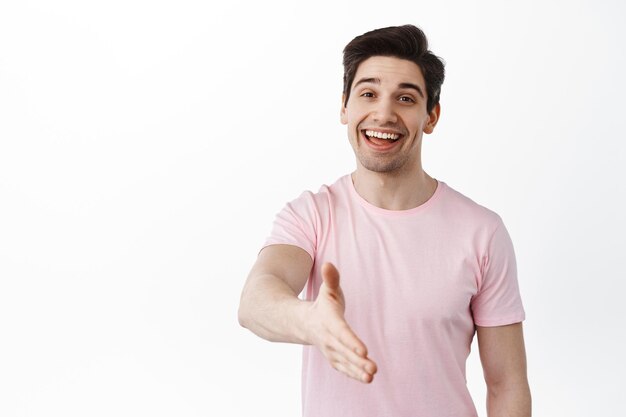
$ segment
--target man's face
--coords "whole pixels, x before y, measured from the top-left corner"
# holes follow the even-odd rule
[[[353,81],[347,106],[341,108],[341,123],[347,125],[349,139],[357,157],[358,163],[368,170],[377,172],[412,171],[421,165],[421,140],[423,133],[432,133],[439,116],[439,104],[429,114],[426,109],[427,97],[424,79],[420,68],[413,62],[393,57],[373,56],[362,62],[358,67]],[[387,139],[374,137],[387,135]]]

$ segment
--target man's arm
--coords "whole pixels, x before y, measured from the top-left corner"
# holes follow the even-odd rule
[[[357,337],[344,319],[345,301],[339,282],[339,273],[333,264],[327,263],[322,266],[322,282],[317,299],[313,302],[300,300],[298,296],[308,279],[314,262],[306,251],[296,246],[288,245],[269,245],[261,251],[252,269],[242,292],[238,315],[240,324],[266,340],[277,342],[284,342],[316,345],[335,369],[362,382],[370,383],[377,370],[376,364],[368,358],[366,345]]]
[[[523,335],[522,322],[505,326],[489,327],[477,326],[477,333],[480,356],[487,388],[487,409],[488,417],[531,417],[531,396],[527,376],[526,356]]]
[[[283,342],[305,344],[310,344],[305,334],[305,312],[307,305],[299,300],[298,296],[307,282],[313,263],[309,254],[301,248],[290,245],[270,245],[261,251],[247,279],[241,295],[238,317],[240,325],[247,328],[260,337],[273,342]]]

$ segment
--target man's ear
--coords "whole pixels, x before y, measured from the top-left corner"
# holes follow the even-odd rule
[[[437,103],[431,111],[429,115],[429,119],[423,130],[425,134],[426,133],[429,134],[433,132],[436,125],[439,119],[440,115],[440,103]]]
[[[341,123],[345,125],[348,123],[346,111],[346,109],[344,105],[345,99],[345,94],[346,93],[342,94],[341,102],[340,119]]]

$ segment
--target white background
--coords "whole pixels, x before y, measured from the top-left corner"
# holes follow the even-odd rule
[[[343,48],[353,37],[375,28],[412,22],[425,30],[434,52],[445,59],[447,75],[442,92],[442,116],[434,134],[424,137],[423,162],[426,172],[502,215],[513,240],[527,319],[524,325],[535,416],[625,416],[624,251],[626,247],[625,195],[626,163],[624,8],[620,1],[422,2],[279,2],[131,1],[3,1],[0,6],[0,416],[297,416],[300,411],[300,346],[265,342],[238,326],[236,315],[241,287],[277,212],[305,189],[314,191],[355,169],[354,157],[339,119]],[[468,383],[481,416],[485,416],[485,389],[475,344],[468,362]]]

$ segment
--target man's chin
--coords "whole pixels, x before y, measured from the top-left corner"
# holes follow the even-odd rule
[[[379,161],[372,161],[364,158],[359,160],[361,165],[364,169],[372,172],[381,173],[390,173],[398,171],[402,164],[397,161],[389,161],[385,162]]]

